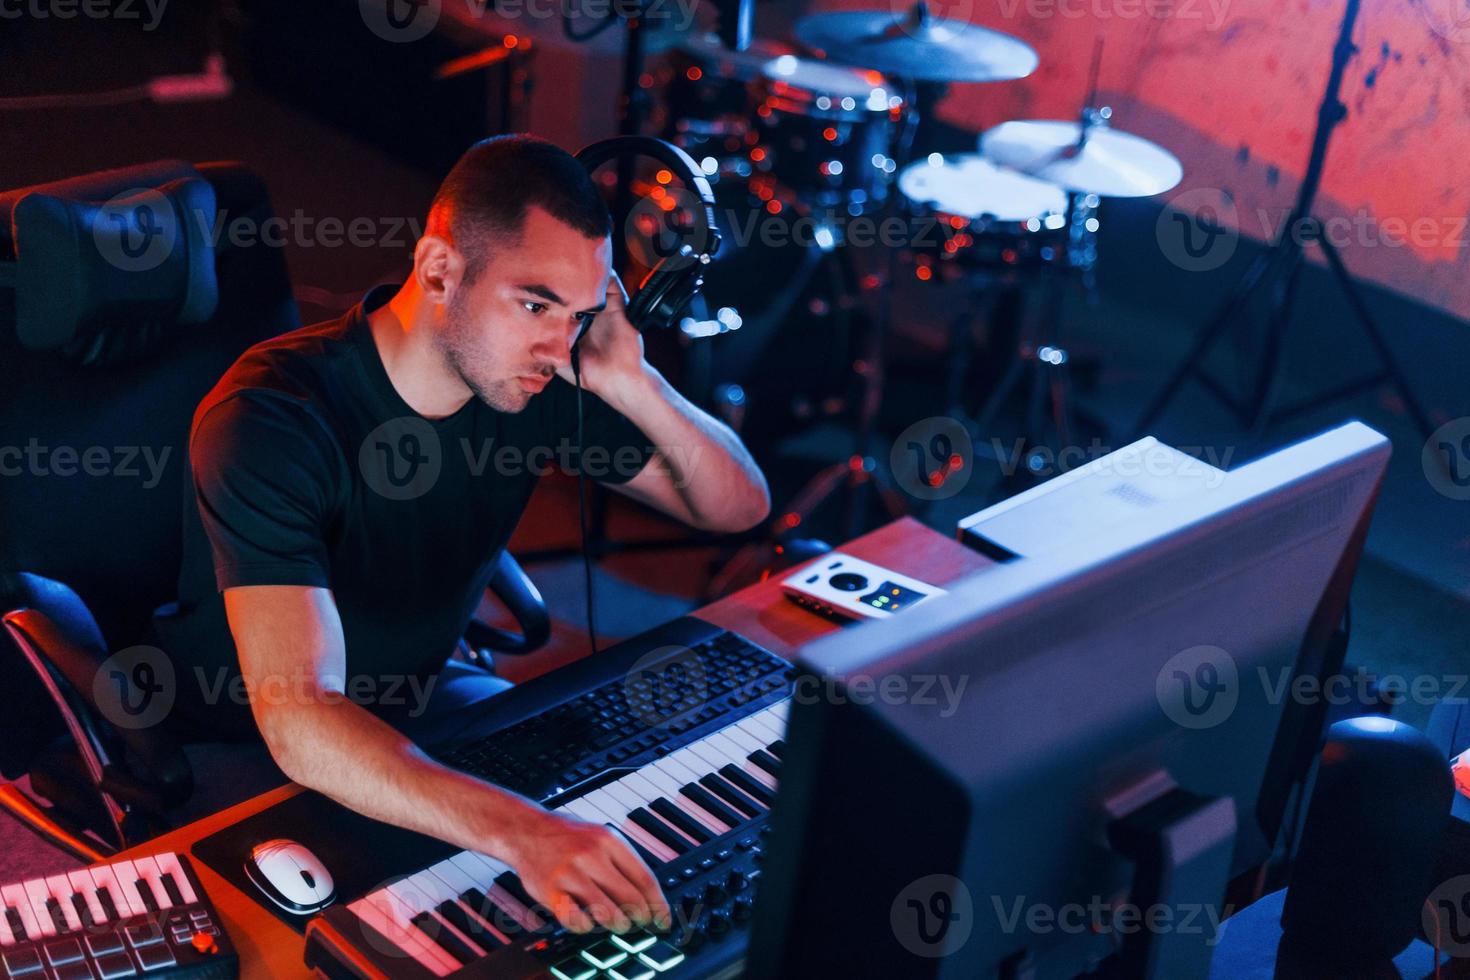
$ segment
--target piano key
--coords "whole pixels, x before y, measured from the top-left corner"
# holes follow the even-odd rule
[[[109,923],[132,913],[122,895],[121,889],[110,866],[96,866],[86,870],[93,879],[99,903],[103,908]]]
[[[411,919],[410,922],[458,963],[467,965],[484,957],[477,948],[472,948],[460,935],[445,922],[430,911],[417,912]]]
[[[177,855],[171,852],[158,854],[154,858],[161,873],[169,876],[175,884],[181,896],[178,904],[193,904],[200,901]]]
[[[714,834],[698,823],[678,806],[663,797],[649,803],[648,809],[669,823],[699,844],[706,843],[714,838]]]
[[[668,847],[625,817],[617,817],[605,814],[590,805],[583,798],[569,802],[562,808],[585,820],[593,821],[613,826],[658,858],[659,865],[672,860],[680,853]]]
[[[663,865],[663,860],[646,848],[636,840],[618,828],[608,823],[608,826],[620,835],[634,851],[641,860],[651,869],[655,871]]]
[[[524,907],[532,910],[543,907],[541,903],[526,891],[522,882],[513,870],[508,870],[496,878],[495,885],[506,892]]]
[[[6,903],[0,900],[0,947],[13,945],[20,940],[15,935],[11,925],[13,913]]]
[[[625,778],[625,782],[639,792],[646,802],[661,798],[667,799],[679,807],[709,833],[714,836],[728,832],[733,826],[680,794],[681,784],[671,777],[648,766],[645,773],[633,774]]]
[[[26,941],[32,934],[27,932],[17,907],[11,904],[7,900],[4,909],[4,917],[7,929],[13,942],[19,942]]]
[[[736,723],[737,726],[767,744],[781,739],[784,734],[784,722],[778,721],[774,715],[766,712],[761,712],[743,719]]]
[[[47,887],[63,917],[62,922],[57,925],[64,932],[79,931],[83,925],[71,901],[74,892],[70,881],[66,875],[55,875],[45,878]]]
[[[717,773],[712,773],[698,779],[700,784],[735,809],[754,819],[767,811],[767,808],[744,793]]]
[[[767,747],[769,752],[778,759],[784,759],[785,749],[785,744],[784,739],[779,739]]]
[[[774,778],[779,778],[780,762],[773,756],[763,750],[757,750],[748,757],[751,762],[763,769]]]
[[[507,939],[493,931],[488,923],[481,920],[460,904],[457,899],[441,902],[435,909],[437,914],[487,953],[507,944]]]
[[[31,934],[34,939],[38,936],[53,937],[60,934],[46,905],[51,896],[43,879],[32,879],[22,884],[33,918],[39,932]],[[32,923],[26,922],[28,934]]]
[[[459,899],[460,903],[478,918],[492,927],[496,933],[507,941],[516,942],[528,931],[520,920],[512,914],[506,902],[507,896],[502,896],[500,901],[493,900],[484,890],[477,886],[472,886],[460,894]]]
[[[733,829],[741,826],[747,821],[732,809],[696,783],[691,782],[679,788],[679,793],[726,824],[728,828]]]
[[[71,871],[67,876],[75,897],[87,910],[87,916],[83,917],[79,914],[84,926],[89,928],[94,925],[99,925],[108,921],[108,917],[97,895],[95,882],[86,870]]]
[[[639,808],[628,814],[629,819],[645,830],[678,854],[684,854],[693,848],[692,842],[675,830],[655,817],[647,809]]]
[[[45,904],[46,911],[50,918],[51,923],[56,927],[58,934],[66,934],[73,931],[62,908],[61,901],[53,896],[47,898]]]
[[[130,860],[117,860],[107,868],[113,874],[116,890],[113,894],[114,899],[119,901],[118,909],[126,915],[139,915],[148,913],[150,910],[135,884],[139,877],[135,865]]]
[[[758,750],[763,750],[770,740],[764,737],[757,737],[735,725],[731,725],[721,733],[730,739],[745,754]]]
[[[140,894],[150,895],[158,908],[166,910],[174,906],[174,901],[161,881],[162,873],[152,856],[143,856],[134,859],[133,863],[139,875],[139,888]]]
[[[488,888],[494,880],[506,867],[495,860],[471,851],[461,851],[448,859],[477,886],[483,888]]]
[[[42,935],[42,929],[36,918],[28,896],[24,888],[19,884],[0,886],[0,894],[7,907],[14,910],[15,914],[11,922],[11,927],[18,939],[39,939]],[[19,919],[19,928],[16,926]]]
[[[730,764],[721,768],[719,774],[730,782],[737,788],[769,809],[774,798],[769,788],[761,783],[743,768],[734,764]]]
[[[611,793],[604,793],[605,788],[589,794],[585,798],[599,809],[610,814],[621,815],[623,819],[615,821],[620,827],[624,821],[630,819],[635,811],[642,811],[648,813],[647,808],[637,803],[636,799],[629,798],[635,805],[631,807],[627,806]],[[688,850],[698,843],[696,839],[667,821],[660,820],[655,817],[660,827],[674,836]],[[634,820],[639,825],[649,830],[646,821]],[[658,839],[667,843],[667,837],[655,835]]]
[[[713,745],[731,756],[731,761],[745,769],[750,775],[763,783],[769,781],[768,789],[775,790],[775,781],[768,774],[749,763],[747,757],[750,749],[745,749],[722,731],[711,736],[710,740]],[[764,748],[763,744],[755,747]]]
[[[446,976],[460,966],[419,931],[410,927],[407,920],[409,915],[384,888],[347,906],[361,921],[379,933],[403,953],[437,976]]]

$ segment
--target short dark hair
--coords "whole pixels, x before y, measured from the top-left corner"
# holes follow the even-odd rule
[[[549,141],[525,133],[491,137],[474,144],[462,155],[440,185],[430,209],[427,233],[447,236],[467,258],[466,281],[472,281],[483,266],[492,242],[513,245],[519,238],[528,209],[536,205],[589,238],[605,238],[612,230],[609,212],[586,169],[573,156]]]

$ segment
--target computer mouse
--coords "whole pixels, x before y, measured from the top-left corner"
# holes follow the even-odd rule
[[[288,839],[274,839],[255,845],[245,867],[247,876],[272,902],[288,912],[302,915],[314,913],[331,904],[335,897],[335,886],[331,875],[319,859],[302,844]]]

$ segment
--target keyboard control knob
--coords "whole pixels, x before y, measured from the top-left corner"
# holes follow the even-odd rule
[[[683,916],[686,921],[692,921],[696,914],[701,908],[703,904],[698,896],[693,894],[686,894],[681,901],[680,906]]]
[[[737,893],[745,889],[748,883],[744,875],[738,870],[733,870],[728,873],[723,887],[730,893]]]
[[[736,900],[733,905],[731,914],[734,920],[741,923],[749,922],[753,916],[754,910],[752,901],[748,898],[743,897]]]
[[[704,901],[711,907],[720,905],[729,899],[730,895],[723,885],[716,883],[711,883],[706,888],[704,894]]]
[[[707,929],[711,937],[719,937],[729,933],[731,929],[731,924],[729,913],[722,911],[710,913]]]

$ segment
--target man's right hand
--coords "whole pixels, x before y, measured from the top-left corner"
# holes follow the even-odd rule
[[[499,829],[496,836],[506,843],[493,854],[512,866],[529,894],[544,904],[561,923],[574,932],[584,933],[599,925],[620,933],[639,925],[665,929],[671,925],[671,912],[651,870],[623,839],[605,826],[539,809],[528,809],[512,827]]]

